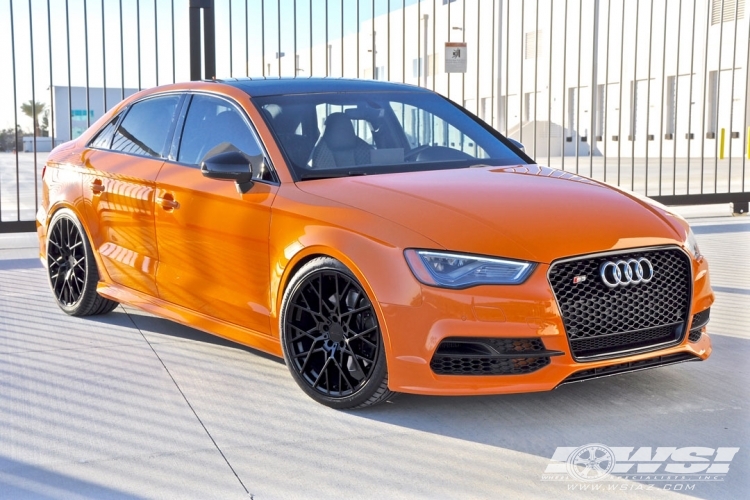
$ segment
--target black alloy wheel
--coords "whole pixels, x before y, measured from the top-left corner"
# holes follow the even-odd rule
[[[99,276],[89,242],[78,220],[70,210],[62,209],[56,213],[51,222],[48,231],[46,252],[48,276],[50,284],[58,305],[63,311],[72,316],[82,316],[104,314],[113,310],[119,304],[97,294],[96,287]]]
[[[304,265],[292,280],[284,296],[281,320],[282,342],[285,360],[295,380],[305,392],[318,402],[339,409],[364,407],[383,402],[395,394],[387,389],[387,372],[381,332],[373,305],[357,280],[343,264],[331,258],[321,257],[313,260]]]

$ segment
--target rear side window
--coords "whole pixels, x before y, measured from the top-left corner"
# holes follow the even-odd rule
[[[170,128],[180,97],[176,95],[168,95],[148,99],[133,104],[115,133],[111,149],[151,157],[162,157],[162,155]]]
[[[109,149],[111,144],[112,138],[113,133],[119,117],[119,115],[114,118],[106,125],[105,125],[95,137],[89,144],[89,147],[104,149]]]

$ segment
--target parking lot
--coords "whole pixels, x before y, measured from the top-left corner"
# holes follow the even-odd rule
[[[121,305],[110,315],[85,320],[66,316],[56,307],[37,254],[35,235],[0,235],[0,497],[9,498],[579,498],[593,495],[620,498],[685,497],[727,499],[748,497],[750,461],[750,369],[750,219],[730,216],[728,207],[680,209],[692,222],[702,251],[709,259],[716,298],[709,326],[715,352],[705,363],[690,363],[564,386],[548,393],[482,397],[434,397],[403,395],[387,405],[361,411],[337,412],[314,403],[298,389],[280,360]],[[612,447],[671,447],[740,448],[722,479],[644,479],[601,483],[593,494],[594,483],[545,480],[545,471],[557,447],[575,447],[596,442]]]

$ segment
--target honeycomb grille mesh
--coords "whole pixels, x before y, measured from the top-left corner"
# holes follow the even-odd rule
[[[431,368],[436,374],[451,375],[506,375],[530,373],[546,366],[550,363],[550,357],[516,358],[472,357],[456,355],[435,355],[431,362]]]
[[[549,273],[549,280],[561,311],[564,326],[571,345],[572,354],[578,357],[606,355],[620,351],[660,344],[666,341],[678,341],[683,331],[690,302],[690,261],[684,253],[677,249],[625,252],[619,254],[593,257],[553,264]],[[602,262],[637,259],[645,256],[652,264],[655,274],[650,282],[609,288],[600,280],[599,271]],[[572,278],[586,276],[585,280],[574,284]]]

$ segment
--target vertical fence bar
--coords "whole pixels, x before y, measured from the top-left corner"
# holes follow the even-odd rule
[[[391,0],[387,0],[387,10],[388,10],[386,18],[387,26],[386,31],[387,29],[386,39],[387,37],[387,46],[386,50],[387,54],[387,80],[390,81],[391,79],[391,33],[390,24],[391,4]]]
[[[11,49],[12,61],[13,87],[14,130],[14,147],[16,172],[17,220],[20,220],[20,199],[19,176],[18,127],[17,84],[16,85],[17,75],[15,53],[15,32],[14,25],[13,0],[9,0],[9,8],[10,12],[9,16],[10,24]],[[0,206],[0,221],[2,217],[1,204]]]
[[[141,47],[140,24],[140,0],[136,0],[136,15],[137,37],[137,51],[138,73],[138,91],[142,90],[142,84],[141,61]]]
[[[329,42],[329,17],[328,0],[325,0],[325,50],[326,58],[325,56],[326,68],[326,77],[330,76],[330,64],[329,57],[330,59]],[[373,24],[374,22],[374,0],[373,1]]]
[[[466,32],[465,28],[466,24],[465,22],[466,18],[466,0],[462,4],[462,27],[461,25],[462,42],[466,43]],[[461,72],[461,77],[462,99],[461,106],[465,106],[465,72]],[[479,51],[479,47],[476,48],[477,52]],[[467,61],[467,67],[468,65],[468,59]],[[478,102],[478,95],[477,100]],[[478,73],[478,67],[477,70]]]
[[[402,83],[405,83],[406,75],[406,67],[405,34],[405,26],[406,22],[405,9],[405,0],[402,0],[402,61]],[[419,58],[419,52],[418,55]]]
[[[245,76],[249,78],[249,17],[248,0],[245,0],[245,10],[244,14],[245,26]],[[295,48],[296,46],[296,0],[295,1]]]
[[[436,12],[436,4],[435,0],[433,0],[433,10],[432,8],[433,16],[433,24],[432,35],[433,49],[432,78],[432,90],[435,91],[436,77],[437,56],[436,49]]]
[[[565,170],[565,144],[567,141],[567,136],[568,130],[566,120],[567,116],[565,107],[566,105],[567,87],[567,48],[568,14],[568,0],[565,0],[564,23],[563,46],[563,64],[562,87],[562,112],[563,136],[561,142],[561,170]]]
[[[122,1],[123,0],[119,0],[119,14],[120,36],[121,76],[121,100],[125,99],[124,98],[125,81],[124,62],[124,43],[123,24]],[[66,16],[67,14],[67,0],[66,1]],[[68,51],[68,61],[69,59],[69,49]]]
[[[446,41],[451,43],[451,4],[450,0],[446,5],[447,11],[447,30]],[[452,74],[447,72],[447,68],[445,68],[446,77],[447,81],[447,92],[446,96],[450,100],[451,77]]]
[[[534,117],[533,134],[534,156],[533,158],[536,162],[537,150],[537,140],[538,136],[537,125],[537,111],[538,103],[537,99],[538,87],[538,59],[539,37],[539,0],[536,0],[535,11],[535,30],[534,35],[535,39],[534,50],[535,48],[534,57]]]
[[[664,23],[663,30],[664,36],[662,44],[662,64],[661,87],[661,98],[659,136],[659,176],[658,193],[660,197],[662,194],[663,160],[664,136],[663,126],[664,122],[664,99],[666,59],[666,43],[668,4],[668,0],[665,0],[664,5]],[[675,85],[677,85],[677,76],[675,76]],[[680,18],[678,18],[678,27],[680,23]],[[677,44],[679,48],[679,37]]]
[[[175,46],[175,33],[174,28],[175,30],[174,15],[174,0],[171,0],[170,5],[171,3],[171,35],[172,41],[171,39],[172,62],[172,77],[173,83],[176,83],[176,69]]]
[[[90,127],[90,94],[89,69],[88,46],[88,27],[87,4],[87,0],[84,0],[83,4],[84,10],[84,37],[85,59],[85,79],[86,85],[85,89],[86,101],[86,115],[87,127]]]
[[[313,38],[312,5],[312,0],[310,0],[309,3],[309,70],[308,77],[312,77],[313,71]],[[358,55],[358,66],[359,64],[359,53]],[[359,0],[357,0],[358,4],[359,6]],[[359,41],[359,34],[358,39]]]
[[[673,172],[672,195],[676,195],[676,162],[677,142],[678,138],[677,134],[678,114],[678,105],[677,107],[680,85],[679,86],[680,64],[680,44],[681,40],[682,0],[679,0],[678,5],[678,19],[677,48],[675,70],[675,82],[674,97],[670,96],[670,99],[674,98],[674,116],[669,118],[674,122],[673,131]],[[690,95],[689,103],[693,100]],[[665,40],[665,48],[666,46],[666,38]],[[689,123],[688,128],[689,130],[690,124]]]
[[[154,28],[155,66],[155,80],[156,86],[159,86],[159,60],[158,37],[158,17],[157,0],[154,0]],[[230,33],[231,31],[231,22],[230,24]],[[231,71],[231,63],[230,65],[230,73]]]
[[[69,107],[68,111],[69,133],[69,140],[72,140],[72,112],[71,71],[70,44],[70,35],[69,12],[69,5],[68,0],[66,0],[65,6],[66,8],[66,27],[67,49],[67,66],[68,88],[68,103]]]
[[[714,133],[715,137],[714,141],[715,149],[714,189],[714,193],[717,192],[718,186],[718,173],[719,143],[718,137],[719,129],[719,108],[721,85],[720,85],[722,73],[721,68],[721,58],[723,50],[723,38],[724,16],[725,0],[721,0],[720,26],[719,33],[718,59],[716,85],[716,95],[714,107],[714,120],[715,128]]]
[[[625,14],[625,0],[621,0],[622,7],[621,14],[621,36],[620,45],[621,49],[620,53],[619,90],[618,115],[618,129],[617,162],[617,186],[621,186],[621,153],[623,136],[622,138],[622,122],[623,116],[622,105],[623,87],[625,83],[623,78],[624,74],[624,48]]]
[[[608,0],[607,13],[607,31],[606,54],[605,72],[604,93],[604,99],[602,113],[602,128],[601,133],[603,144],[603,181],[607,182],[607,145],[608,121],[609,86],[609,68],[610,52],[611,12],[612,0]]]
[[[426,69],[427,61],[422,59],[423,55],[422,38],[422,26],[423,22],[421,12],[421,0],[417,0],[417,5],[417,67],[417,85],[422,87],[422,69],[423,63]],[[426,88],[426,81],[425,86]],[[426,46],[425,49],[426,52]]]
[[[689,95],[689,101],[691,104],[688,108],[688,124],[689,130],[686,138],[688,139],[687,150],[687,156],[686,193],[689,194],[690,190],[690,171],[691,147],[694,134],[691,132],[692,128],[692,111],[693,89],[694,62],[695,48],[695,44],[691,43],[691,50],[690,74]],[[692,26],[692,35],[691,39],[695,40],[696,16],[697,8],[696,6],[697,2],[693,1]]]
[[[502,25],[501,20],[497,20],[498,27],[496,30],[496,15],[495,0],[492,1],[492,19],[491,48],[491,76],[492,80],[490,102],[490,123],[493,128],[499,129],[499,123],[495,123],[495,116],[497,107],[496,105],[495,96],[496,82],[500,80],[501,69],[498,64],[498,74],[496,79],[495,72],[495,55],[496,39],[498,44],[501,43],[502,38],[501,36],[495,37],[496,33]],[[501,48],[499,46],[498,54],[502,53]],[[501,6],[500,13],[502,13],[502,4]]]
[[[730,131],[729,142],[728,175],[728,192],[732,191],[731,187],[732,161],[732,148],[734,109],[734,99],[735,77],[736,55],[738,19],[738,1],[735,0],[734,21],[733,52],[732,61],[731,80],[730,103],[730,112],[729,123]]]
[[[748,99],[750,99],[750,29],[748,34],[746,54],[745,79],[746,90],[745,97],[745,118],[743,126],[743,144],[745,148],[744,154],[742,156],[742,177],[741,190],[745,191],[745,179],[747,159],[750,159],[750,105],[748,105]]]
[[[294,54],[293,57],[294,75],[295,79],[298,75],[297,49],[297,0],[293,0],[293,7],[294,11],[293,16],[293,27],[294,31],[293,38],[293,50]],[[247,32],[247,25],[246,30]]]
[[[524,61],[525,53],[524,55],[525,27],[525,1],[520,3],[521,10],[520,23],[520,48],[519,55],[521,59],[520,69],[519,73],[520,77],[519,96],[518,100],[519,104],[519,142],[523,143],[523,134],[524,116],[523,112],[524,100]]]
[[[102,32],[102,65],[103,87],[103,113],[106,113],[107,109],[107,100],[106,69],[106,49],[105,26],[105,19],[104,0],[102,0],[101,3]]]
[[[708,84],[708,70],[707,66],[708,58],[708,46],[711,17],[711,2],[706,2],[707,7],[706,16],[705,44],[704,47],[704,67],[703,90],[703,101],[701,143],[701,167],[700,190],[700,194],[703,194],[704,174],[705,141],[706,115],[706,103],[708,99],[708,94],[707,90]],[[721,15],[723,19],[723,11]]]
[[[376,78],[375,72],[376,68],[376,43],[375,20],[375,0],[371,0],[372,17],[371,18],[371,32],[372,36],[371,38],[371,42],[372,66],[371,64],[372,71],[372,79]]]
[[[265,77],[271,75],[266,75],[265,48],[265,0],[261,0],[261,52],[262,74]],[[311,19],[310,23],[311,29],[311,49],[312,47],[312,9],[311,12]],[[312,0],[311,1],[312,6]]]
[[[653,23],[653,17],[654,11],[653,2],[652,0],[650,8],[649,40],[648,59],[647,82],[647,94],[646,117],[646,133],[645,166],[645,190],[644,194],[648,196],[649,166],[648,162],[649,156],[650,108],[651,86],[652,47]]]
[[[357,32],[356,48],[357,52],[356,57],[356,65],[357,73],[356,78],[360,78],[360,0],[356,0],[356,34]],[[310,12],[310,18],[312,15]]]
[[[32,13],[31,0],[28,1],[29,16],[29,29],[30,51],[31,79],[32,106],[33,124],[33,147],[34,169],[34,207],[38,207],[38,196],[37,173],[38,166],[37,155],[37,138],[38,122],[36,109],[35,88],[34,46],[33,39],[33,18]],[[20,211],[20,197],[18,200],[19,209]]]
[[[549,35],[548,33],[549,42],[548,57],[549,61],[548,76],[548,109],[547,120],[548,124],[547,143],[547,165],[549,166],[551,162],[551,148],[552,126],[552,120],[551,118],[552,112],[552,57],[553,45],[552,45],[554,2],[549,0],[550,5],[549,14],[550,21],[549,26]]]
[[[52,36],[51,23],[50,0],[47,0],[47,15],[48,37],[49,70],[49,80],[50,102],[50,129],[51,145],[53,149],[55,146],[55,130],[54,107],[53,69],[52,56]]]
[[[341,56],[341,77],[344,78],[344,5],[343,0],[341,0],[340,5],[341,24],[340,29],[340,40],[341,48],[340,52]]]
[[[477,40],[476,49],[477,55],[476,59],[477,63],[476,86],[476,115],[479,116],[480,114],[480,45],[481,21],[481,3],[477,1]],[[486,116],[482,118],[486,120]],[[487,123],[491,123],[492,119]]]
[[[591,128],[588,135],[589,139],[589,176],[593,178],[593,163],[594,149],[596,145],[597,130],[596,127],[597,107],[598,85],[598,65],[599,11],[599,4],[600,0],[594,0],[594,6],[593,18],[594,26],[592,37],[592,69],[591,88],[590,95],[591,99],[590,114],[590,122]]]
[[[281,42],[281,7],[280,0],[277,0],[277,50],[278,72],[278,76],[281,77],[281,63],[282,59]]]
[[[582,20],[583,0],[579,0],[578,39],[578,53],[577,62],[578,69],[575,96],[576,94],[576,118],[575,122],[576,129],[573,139],[575,146],[575,171],[577,175],[579,172],[579,155],[580,143],[582,138],[580,130],[581,129],[580,116],[581,86],[581,64],[582,34]]]
[[[635,32],[634,55],[634,68],[631,93],[631,115],[630,119],[631,145],[631,191],[634,190],[635,156],[636,126],[636,118],[637,114],[636,110],[637,102],[637,76],[638,46],[638,41],[640,4],[640,0],[636,0]]]
[[[232,20],[232,0],[228,0],[228,23],[229,45],[229,75],[231,79],[233,76],[233,50],[232,43],[233,39]]]

